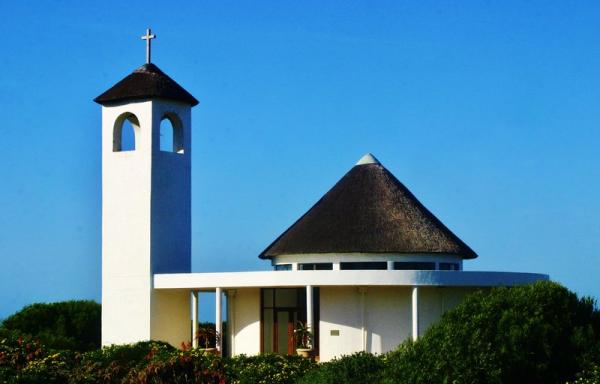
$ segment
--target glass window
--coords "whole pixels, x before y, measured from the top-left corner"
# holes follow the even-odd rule
[[[273,297],[273,289],[263,289],[263,307],[272,307],[274,306]]]
[[[298,289],[293,288],[289,289],[275,289],[275,307],[296,307],[298,304]]]
[[[299,270],[332,270],[333,268],[333,264],[331,263],[302,263],[298,265]]]
[[[393,266],[395,270],[435,270],[435,262],[394,262]]]
[[[275,265],[275,270],[278,271],[287,271],[292,270],[292,265],[290,264],[282,264],[278,265]]]
[[[342,270],[387,270],[387,262],[383,261],[384,262],[340,262],[340,269]]]
[[[439,263],[439,270],[447,270],[458,271],[459,269],[459,265],[458,263],[454,263],[442,262],[443,263]]]
[[[274,319],[274,309],[263,309],[263,352],[268,353],[273,352],[273,341]]]

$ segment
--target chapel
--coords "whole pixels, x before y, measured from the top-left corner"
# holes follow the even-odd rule
[[[198,292],[214,292],[217,353],[229,355],[271,353],[296,354],[299,341],[294,332],[300,323],[312,336],[307,347],[314,358],[324,361],[359,351],[382,353],[392,350],[405,339],[418,337],[447,310],[453,308],[470,292],[495,286],[511,286],[549,279],[545,274],[463,270],[463,263],[479,256],[436,217],[387,169],[371,154],[366,154],[319,200],[257,256],[272,264],[270,271],[202,273],[191,272],[191,203],[192,109],[199,101],[150,60],[150,41],[155,37],[149,29],[143,38],[147,41],[147,62],[94,99],[102,109],[102,345],[121,344],[147,340],[162,340],[177,346],[187,343],[198,348]],[[132,131],[133,144],[125,145],[126,130]],[[161,135],[161,127],[165,120],[172,129]],[[194,129],[211,129],[201,125]]]

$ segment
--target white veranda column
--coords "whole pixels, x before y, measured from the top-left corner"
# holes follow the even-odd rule
[[[219,337],[217,338],[216,347],[220,354],[222,351],[222,294],[222,288],[216,288],[215,295],[215,328],[216,332]]]
[[[418,304],[419,288],[415,285],[412,289],[412,337],[413,341],[417,340],[419,333],[419,321]]]
[[[197,291],[193,291],[191,292],[192,302],[192,347],[197,349],[198,345],[198,340],[196,336],[197,335],[198,327],[198,293]]]
[[[307,285],[306,288],[306,326],[310,332],[314,335],[313,324],[314,321],[313,316],[313,288],[311,285]]]
[[[229,349],[228,347],[230,357],[235,356],[235,302],[236,290],[228,290],[227,293],[227,322],[229,337]]]
[[[367,350],[367,336],[366,313],[366,303],[365,296],[367,291],[367,287],[358,287],[358,291],[360,295],[360,302],[361,320],[361,324],[362,346],[362,350],[366,352]]]

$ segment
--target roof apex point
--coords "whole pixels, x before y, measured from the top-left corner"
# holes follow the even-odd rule
[[[375,164],[382,164],[370,153],[368,153],[363,156],[360,159],[355,165]]]

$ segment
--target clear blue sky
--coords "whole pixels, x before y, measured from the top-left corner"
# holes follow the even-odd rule
[[[600,296],[600,2],[506,1],[441,2],[268,1],[160,2],[0,1],[0,107],[2,111],[0,165],[0,319],[29,303],[81,298],[100,299],[101,233],[100,107],[91,100],[144,62],[144,45],[140,38],[148,25],[156,32],[153,61],[202,102],[193,111],[193,270],[198,271],[248,270],[269,268],[256,255],[322,196],[365,152],[372,152],[436,215],[479,254],[479,258],[465,263],[465,269],[543,272],[581,294]]]

